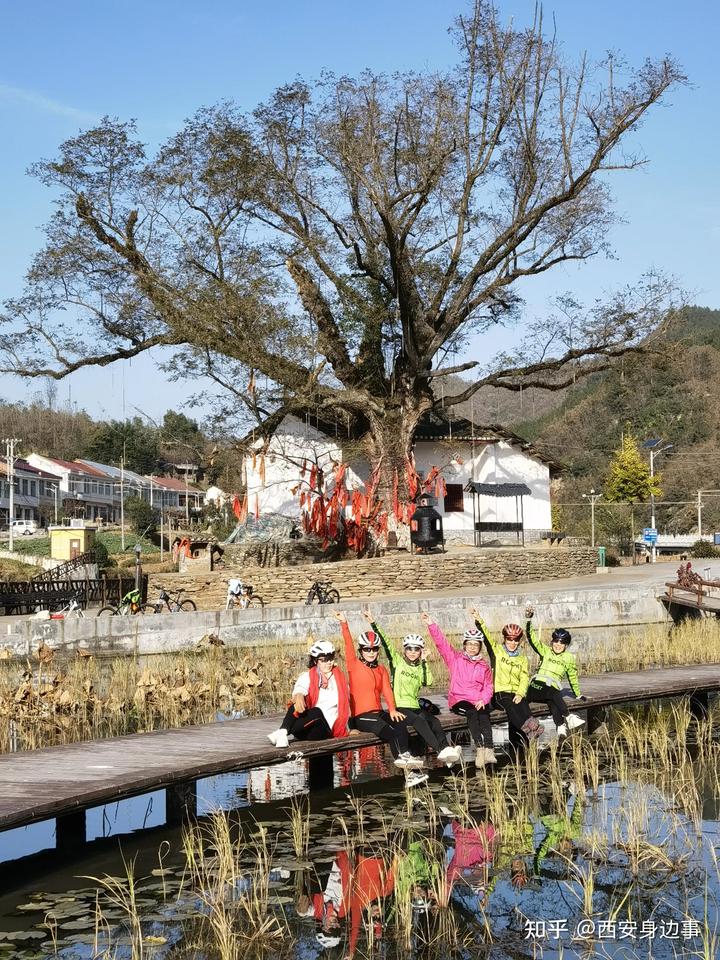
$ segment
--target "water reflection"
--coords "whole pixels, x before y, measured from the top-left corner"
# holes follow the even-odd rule
[[[596,744],[579,737],[489,774],[468,764],[456,775],[438,768],[427,783],[408,794],[380,747],[336,757],[333,790],[289,801],[307,781],[304,760],[248,774],[225,775],[198,782],[199,825],[182,836],[168,833],[164,844],[147,842],[135,868],[132,901],[116,894],[130,889],[122,877],[134,858],[124,840],[125,864],[115,859],[112,886],[77,880],[54,892],[31,890],[4,907],[0,923],[0,958],[77,960],[99,956],[173,960],[305,960],[374,957],[397,960],[541,957],[557,960],[588,956],[673,958],[717,956],[719,876],[717,863],[720,745],[704,732],[685,749],[694,727],[679,714],[652,715],[646,708],[615,724],[616,737]],[[643,753],[628,734],[636,728],[656,745]],[[99,875],[97,868],[78,864],[75,874]]]

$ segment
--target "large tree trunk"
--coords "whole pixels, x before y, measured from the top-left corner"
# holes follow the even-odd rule
[[[410,548],[410,530],[407,524],[398,520],[395,513],[395,491],[397,486],[397,499],[401,504],[410,501],[406,468],[408,462],[414,465],[413,448],[415,433],[421,417],[432,405],[432,398],[409,392],[405,399],[389,407],[382,418],[370,417],[370,430],[367,437],[367,450],[370,467],[370,477],[378,476],[376,496],[382,503],[382,510],[386,512],[388,520],[388,531],[396,533],[398,545]],[[386,539],[375,536],[375,548],[384,547]]]

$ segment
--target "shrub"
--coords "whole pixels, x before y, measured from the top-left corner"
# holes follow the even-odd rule
[[[129,496],[125,499],[124,508],[125,519],[130,523],[133,530],[140,535],[148,531],[154,531],[157,523],[157,514],[153,507],[145,500],[138,496]]]
[[[104,543],[100,540],[96,539],[92,548],[95,555],[96,561],[99,569],[105,568],[109,563],[109,556],[108,551]]]
[[[720,551],[711,542],[704,540],[697,540],[692,546],[690,550],[690,555],[694,558],[715,558],[720,557]]]

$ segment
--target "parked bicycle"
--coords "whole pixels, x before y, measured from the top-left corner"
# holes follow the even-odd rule
[[[263,608],[265,604],[263,598],[255,593],[252,584],[243,583],[240,579],[235,578],[228,581],[228,585],[226,601],[226,610],[232,607],[239,607],[244,610],[250,607],[258,607]]]
[[[36,611],[35,616],[36,619],[62,619],[85,618],[84,611],[79,599],[79,595],[75,594],[66,605],[51,611],[43,609]]]
[[[183,588],[179,588],[173,593],[168,592],[165,588],[159,586],[159,595],[158,600],[146,603],[142,612],[149,614],[161,614],[166,610],[171,613],[182,612],[193,612],[197,610],[195,602],[189,598],[180,599],[181,595],[184,591]]]
[[[134,589],[124,595],[120,602],[116,604],[110,604],[101,608],[98,612],[97,617],[118,615],[116,616],[142,615],[148,612],[154,612],[152,609],[148,610],[148,604],[143,604],[140,590]]]
[[[340,598],[339,592],[333,588],[330,581],[318,581],[313,583],[308,593],[305,603],[310,606],[315,603],[322,604],[329,604],[339,602]]]

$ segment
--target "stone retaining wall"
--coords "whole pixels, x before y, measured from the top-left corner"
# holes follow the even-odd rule
[[[27,659],[44,643],[63,657],[75,657],[77,646],[98,656],[145,655],[193,651],[202,637],[210,633],[218,635],[228,645],[309,645],[309,638],[338,640],[338,628],[333,605],[307,607],[298,605],[152,616],[95,617],[90,610],[87,618],[62,621],[42,621],[29,618],[8,618],[0,637],[2,655]],[[527,600],[534,604],[538,629],[561,624],[573,632],[573,647],[581,657],[595,642],[652,624],[665,622],[665,610],[656,598],[657,588],[655,583],[621,585],[599,584],[592,579],[587,586],[558,584],[556,588],[530,590],[524,583],[515,595],[511,586],[500,593],[468,589],[466,596],[416,594],[405,597],[371,599],[372,612],[390,635],[399,637],[411,630],[423,633],[419,614],[425,609],[435,617],[449,635],[457,637],[471,623],[469,608],[478,605],[489,628],[496,630],[509,621],[520,621]],[[366,626],[361,614],[366,600],[343,601],[354,634]]]
[[[415,556],[399,552],[378,558],[276,568],[246,567],[196,575],[170,574],[149,574],[149,599],[155,598],[159,584],[173,590],[182,587],[195,601],[200,610],[217,610],[225,605],[227,578],[237,575],[253,585],[255,591],[268,603],[302,603],[313,580],[330,580],[343,599],[362,597],[366,598],[399,593],[429,592],[448,588],[477,587],[503,583],[538,581],[589,575],[595,572],[598,552],[587,547],[557,548],[474,550],[465,552],[426,556]]]

